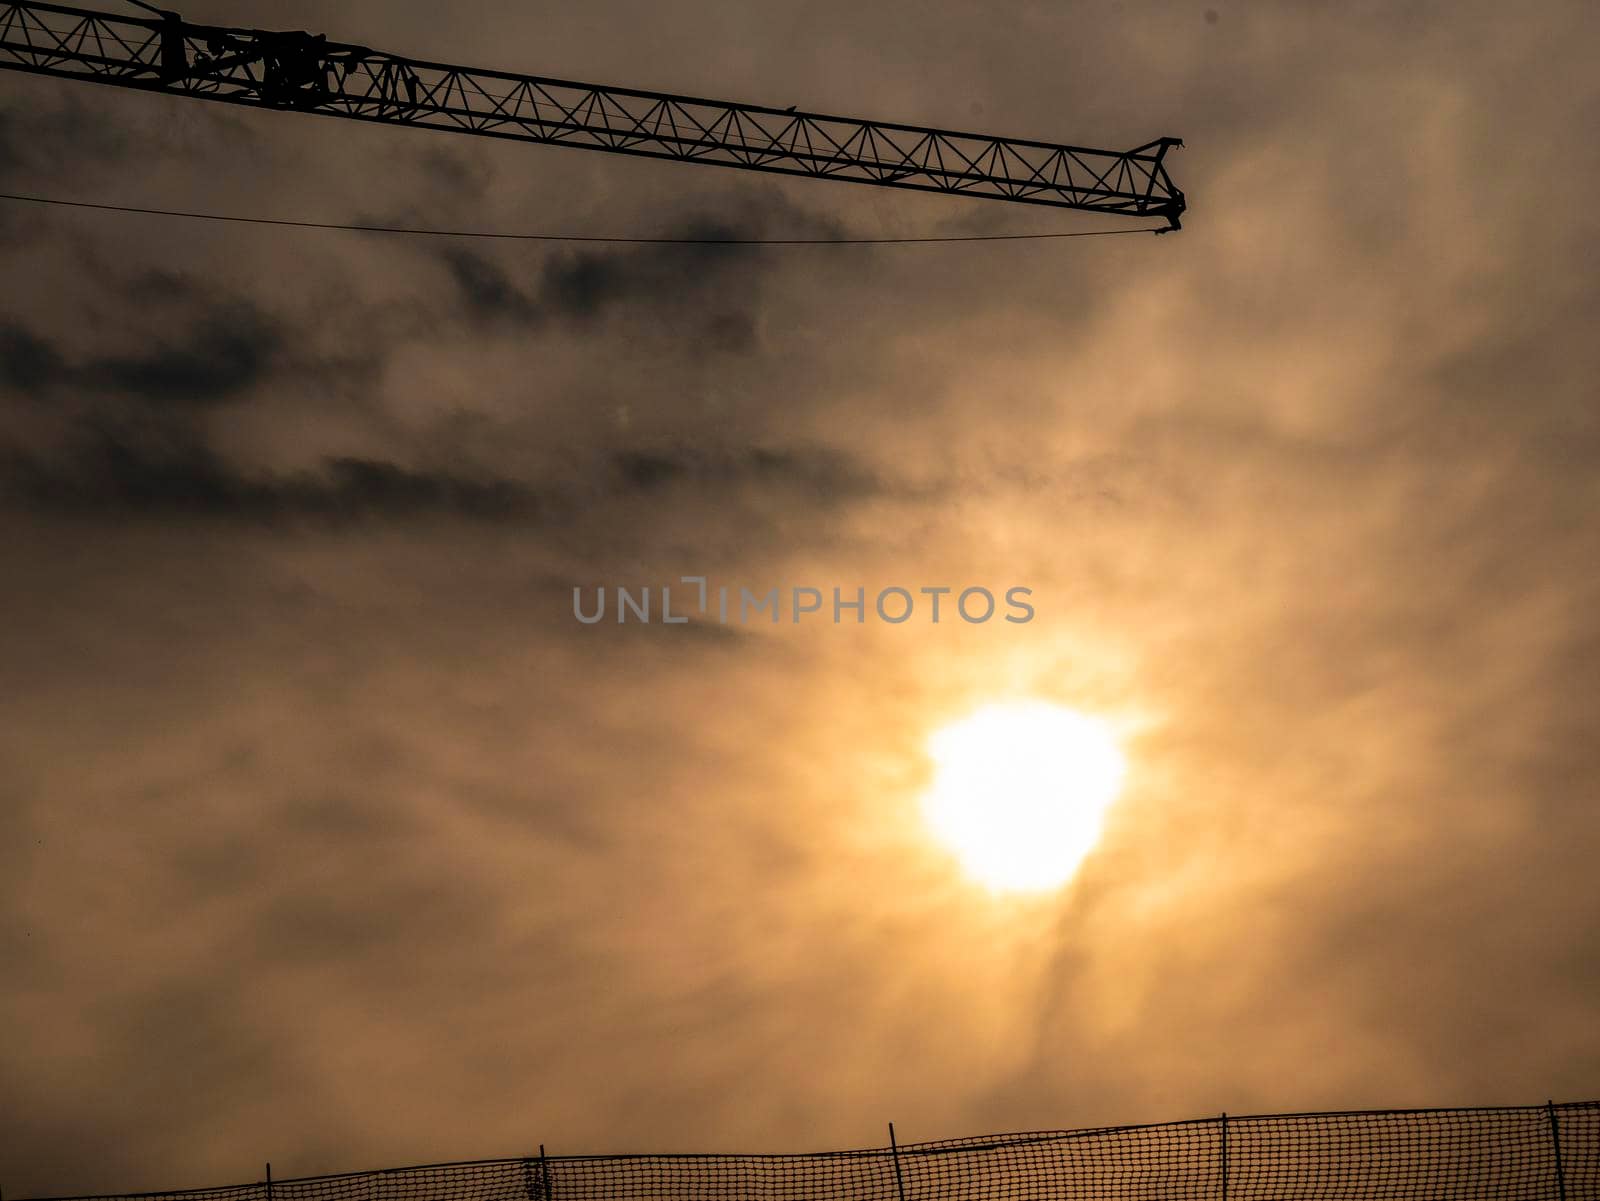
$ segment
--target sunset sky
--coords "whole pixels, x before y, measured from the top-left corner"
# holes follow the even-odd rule
[[[928,246],[658,247],[436,239],[218,224],[0,202],[0,1184],[8,1197],[210,1185],[478,1156],[633,1151],[807,1151],[970,1134],[1303,1109],[1543,1102],[1600,1096],[1600,439],[1597,246],[1600,8],[1590,3],[1115,3],[689,0],[185,2],[189,20],[313,31],[419,58],[1118,150],[1177,135],[1169,166],[1191,204],[1180,234]],[[760,175],[215,105],[0,72],[0,192],[302,220],[621,236],[884,237],[1121,229],[1118,218]],[[934,732],[988,704],[1052,701],[1118,730],[1127,772],[1090,857],[1060,890],[998,896],[967,874],[922,820]],[[579,624],[572,589],[672,584],[688,574],[743,587],[1031,587],[1033,622]]]

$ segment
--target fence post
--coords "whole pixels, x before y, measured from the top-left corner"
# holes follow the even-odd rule
[[[266,1163],[265,1184],[265,1191],[266,1201],[272,1201],[273,1190],[272,1183],[271,1166],[270,1161]]]
[[[1221,1195],[1222,1201],[1226,1201],[1228,1194],[1228,1168],[1229,1164],[1228,1151],[1228,1119],[1225,1110],[1221,1115]]]
[[[553,1195],[544,1143],[539,1145],[541,1176],[544,1189],[544,1201],[552,1201]]]
[[[1552,1100],[1547,1100],[1547,1113],[1550,1126],[1554,1150],[1557,1185],[1557,1196],[1560,1201],[1566,1201],[1566,1195],[1563,1164],[1559,1131],[1559,1123],[1554,1105]]]
[[[898,1150],[893,1123],[891,1121],[888,1125],[891,1144],[891,1151],[899,1201],[905,1201],[905,1190],[898,1155]]]

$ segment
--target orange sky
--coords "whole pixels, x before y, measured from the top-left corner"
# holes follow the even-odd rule
[[[418,57],[1110,148],[1181,135],[1170,169],[1192,205],[1179,235],[943,246],[705,250],[416,241],[0,207],[0,1072],[0,1184],[10,1196],[188,1186],[339,1170],[529,1151],[806,1150],[982,1132],[1331,1107],[1513,1103],[1593,1097],[1600,1060],[1600,895],[1595,891],[1599,565],[1592,130],[1600,117],[1593,5],[1389,4],[1093,4],[455,4],[277,4],[192,0],[189,19],[312,29]],[[294,218],[548,232],[670,235],[710,221],[748,236],[866,236],[1113,228],[1114,219],[742,174],[184,102],[0,73],[0,191]],[[1128,722],[1129,781],[1096,852],[1059,895],[1000,903],[966,882],[918,823],[927,733],[978,703],[1034,695]],[[688,573],[757,586],[1029,585],[1039,615],[1028,625],[579,626],[572,586],[667,584]]]

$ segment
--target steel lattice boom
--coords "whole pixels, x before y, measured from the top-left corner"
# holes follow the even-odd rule
[[[1123,153],[962,133],[467,68],[408,59],[306,33],[227,28],[190,23],[171,13],[149,18],[124,17],[30,0],[0,4],[0,67],[204,99],[778,173],[1165,220],[1176,230],[1186,202],[1165,171],[1164,155],[1182,141],[1168,136]]]

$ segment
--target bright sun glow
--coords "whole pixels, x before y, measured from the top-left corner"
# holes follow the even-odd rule
[[[924,799],[924,814],[933,833],[958,859],[971,877],[995,891],[1036,891],[1056,888],[1068,881],[1100,836],[1104,816],[1120,790],[1126,764],[1108,724],[1057,704],[1033,703],[988,706],[932,735],[927,746],[936,768],[934,783]]]

